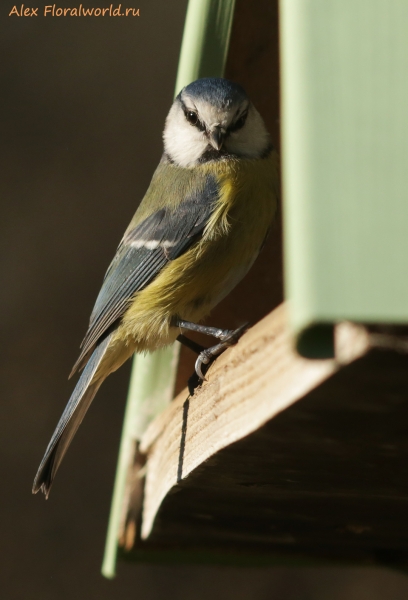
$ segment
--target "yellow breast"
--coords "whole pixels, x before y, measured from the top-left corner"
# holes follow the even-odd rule
[[[206,163],[196,168],[216,176],[219,186],[219,198],[201,239],[184,254],[169,263],[151,284],[136,294],[115,336],[127,338],[129,343],[137,350],[151,350],[168,344],[176,338],[179,331],[171,327],[171,321],[175,317],[196,322],[202,319],[244,276],[255,259],[265,238],[276,210],[279,183],[277,154],[273,151],[267,158],[254,160],[230,160]]]

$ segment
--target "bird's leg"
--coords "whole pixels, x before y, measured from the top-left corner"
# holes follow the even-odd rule
[[[177,340],[199,354],[195,364],[195,374],[189,379],[188,384],[190,394],[193,395],[195,389],[205,378],[205,374],[212,360],[219,355],[225,350],[236,343],[244,332],[248,327],[248,322],[235,330],[226,330],[200,325],[186,321],[176,320],[175,326],[213,336],[221,340],[219,343],[206,349],[191,340],[182,334],[179,335]]]
[[[213,327],[206,326],[194,323],[187,321],[177,319],[175,322],[175,326],[192,331],[194,331],[217,338],[222,340],[230,335],[234,330],[225,330]]]

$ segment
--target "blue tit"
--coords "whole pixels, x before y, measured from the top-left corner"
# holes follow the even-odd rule
[[[197,325],[199,321],[234,288],[251,267],[264,242],[277,208],[278,184],[278,157],[260,115],[241,86],[221,78],[204,78],[187,85],[175,99],[166,120],[163,134],[164,152],[147,191],[127,230],[107,271],[93,310],[80,355],[72,372],[84,368],[47,448],[33,484],[33,494],[40,490],[48,497],[53,480],[70,443],[102,382],[134,353],[153,351],[173,343],[177,339],[201,353],[195,367],[199,376],[203,376],[204,365],[237,339],[242,330],[233,332]],[[203,351],[182,333],[184,329],[201,331],[219,338],[219,344]]]

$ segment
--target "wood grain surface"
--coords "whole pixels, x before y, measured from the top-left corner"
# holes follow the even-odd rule
[[[287,323],[287,307],[282,305],[246,333],[237,345],[225,352],[214,364],[207,374],[208,381],[190,398],[186,389],[175,400],[150,426],[143,437],[140,450],[148,455],[143,516],[142,538],[148,537],[159,506],[169,490],[218,451],[250,434],[320,384],[338,369],[340,363],[333,360],[310,361],[299,357],[294,350]],[[342,336],[342,358],[347,361],[352,360],[366,348],[364,333],[356,327],[348,326]],[[347,338],[360,339],[360,343],[347,346]]]
[[[378,564],[405,567],[408,562],[408,480],[406,476],[408,453],[408,338],[406,329],[369,327],[342,322],[336,328],[336,359],[321,361],[302,359],[293,350],[293,340],[286,326],[286,306],[281,306],[244,335],[236,346],[220,357],[209,372],[208,380],[194,397],[188,399],[185,391],[148,429],[141,444],[147,458],[142,534],[127,559],[188,561],[242,564],[322,564],[327,563]]]

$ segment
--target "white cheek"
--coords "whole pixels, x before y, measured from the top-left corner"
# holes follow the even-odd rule
[[[243,128],[230,136],[227,140],[225,146],[226,150],[232,153],[249,158],[255,158],[259,156],[266,150],[270,143],[269,135],[261,117],[254,107],[252,106],[249,112],[246,124]]]
[[[163,137],[165,150],[172,160],[182,167],[187,167],[193,165],[201,156],[207,147],[208,141],[204,134],[187,122],[184,115],[180,109],[176,111],[172,109],[167,119]]]

